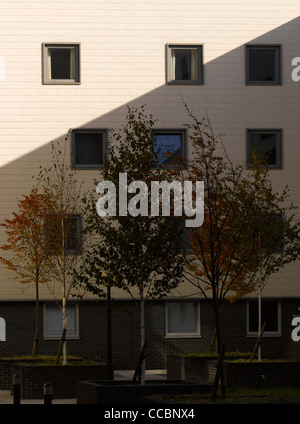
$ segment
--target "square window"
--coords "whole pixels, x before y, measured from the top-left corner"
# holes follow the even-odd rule
[[[185,130],[154,130],[154,134],[155,142],[154,147],[157,154],[157,158],[159,165],[168,168],[175,168],[179,166],[179,162],[184,161],[186,154],[186,134]]]
[[[73,168],[80,169],[98,169],[103,167],[104,163],[107,141],[107,130],[72,130],[72,162]]]
[[[167,302],[166,305],[166,336],[181,337],[200,336],[200,317],[199,302]]]
[[[202,55],[202,46],[196,45],[167,45],[167,82],[170,84],[203,84]]]
[[[55,255],[60,255],[62,251],[62,246],[64,246],[65,251],[69,254],[79,255],[82,254],[82,218],[78,215],[67,215],[63,216],[57,215],[51,215],[46,221],[45,225],[47,245],[50,254]]]
[[[43,84],[76,84],[80,83],[80,73],[79,69],[80,57],[80,48],[79,44],[43,44]]]
[[[281,84],[281,46],[248,45],[246,48],[246,84],[261,85],[277,85]]]
[[[44,339],[57,339],[61,338],[63,325],[62,320],[62,310],[57,303],[54,302],[50,303],[44,303],[44,326]],[[66,339],[79,338],[79,308],[74,306],[74,304],[70,303],[66,305],[67,326]]]
[[[266,158],[268,169],[282,169],[282,139],[281,130],[247,130],[247,164],[250,169],[253,162],[253,150],[262,155]]]
[[[280,302],[276,301],[262,300],[261,303],[261,327],[265,321],[266,325],[264,331],[264,335],[281,335],[281,313]],[[259,317],[258,312],[258,300],[248,301],[247,306],[247,334],[249,335],[258,336],[258,321]]]

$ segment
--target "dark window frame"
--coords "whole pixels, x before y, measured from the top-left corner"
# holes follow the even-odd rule
[[[104,167],[105,159],[107,154],[108,136],[108,129],[95,129],[73,129],[71,133],[71,143],[72,169],[84,170],[95,169],[103,169]],[[82,133],[89,133],[96,134],[98,133],[102,135],[102,159],[103,157],[102,163],[96,164],[80,164],[76,163],[76,134]]]
[[[251,147],[251,134],[276,134],[276,141],[275,139],[276,144],[275,148],[277,149],[279,158],[274,165],[269,163],[267,167],[270,170],[283,170],[283,144],[282,129],[258,129],[246,129],[246,159],[247,169],[252,169],[251,160],[252,156]]]
[[[166,79],[168,85],[204,85],[204,76],[203,53],[203,44],[166,44]],[[177,79],[173,78],[172,63],[172,49],[197,50],[197,79],[194,80],[190,79]]]
[[[64,214],[64,219],[76,220],[76,234],[77,232],[76,241],[77,246],[76,249],[69,248],[67,245],[65,248],[65,253],[72,255],[83,255],[83,217],[78,214],[70,214]],[[45,232],[47,247],[48,251],[50,255],[54,255],[61,256],[61,249],[57,250],[55,246],[51,246],[51,239],[49,235],[50,228],[49,223],[57,227],[56,219],[52,220],[50,215],[50,218],[45,220]]]
[[[156,129],[156,128],[152,130],[152,136],[155,138],[156,135],[180,135],[181,139],[181,151],[184,164],[186,162],[187,154],[187,130],[185,129],[171,129],[167,128],[159,129],[161,128]],[[178,169],[179,164],[175,160],[175,163],[167,164],[159,164],[165,169]]]
[[[262,310],[261,323],[262,327],[264,323],[264,305],[274,303],[275,303],[274,307],[276,307],[276,315],[277,316],[273,317],[276,326],[276,330],[270,330],[270,325],[266,321],[266,326],[264,330],[263,336],[268,337],[276,337],[282,336],[281,323],[281,303],[279,300],[263,299],[261,301]],[[258,337],[258,300],[255,300],[248,300],[247,303],[246,322],[247,320],[246,332],[247,336],[252,337]],[[251,324],[250,319],[250,313],[256,314],[254,319],[256,319],[255,326],[256,329],[250,328]],[[251,306],[255,308],[254,311],[250,311]],[[274,326],[274,323],[271,323],[271,328],[273,324]]]
[[[80,59],[80,43],[65,43],[42,43],[42,81],[44,85],[76,85],[80,84],[81,80]],[[58,79],[53,78],[49,77],[49,51],[52,49],[74,49],[74,67],[75,65],[74,74],[74,78]]]
[[[282,85],[282,74],[281,45],[269,44],[271,45],[265,44],[247,44],[245,47],[246,50],[245,55],[245,73],[246,85],[258,85],[275,86]],[[262,50],[276,50],[276,61],[275,66],[277,66],[277,70],[275,67],[275,75],[278,74],[274,81],[256,80],[250,80],[250,68],[249,70],[250,63],[250,59],[249,54],[251,49]]]

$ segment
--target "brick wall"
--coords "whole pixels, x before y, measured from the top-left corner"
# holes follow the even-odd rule
[[[15,373],[21,377],[21,399],[38,399],[43,397],[43,387],[45,383],[50,383],[52,387],[52,394],[54,399],[60,399],[75,398],[77,395],[77,386],[79,381],[90,380],[107,380],[107,370],[106,366],[96,365],[78,365],[56,366],[48,366],[44,365],[40,366],[13,364],[11,367],[11,382]]]
[[[0,390],[8,390],[11,384],[11,365],[17,362],[20,363],[27,361],[25,362],[33,362],[37,361],[34,359],[30,360],[26,359],[17,359],[19,360],[13,359],[1,359],[0,357]]]
[[[180,380],[185,378],[185,359],[186,358],[175,355],[168,355],[167,358],[167,379],[172,380]]]
[[[146,351],[146,368],[166,368],[167,355],[173,355],[191,352],[207,352],[211,342],[214,330],[214,318],[210,306],[202,300],[200,304],[201,337],[193,338],[165,338],[165,301],[158,301],[150,304],[146,309],[146,337],[148,344]],[[112,337],[113,365],[115,369],[134,369],[138,360],[140,349],[139,310],[134,301],[114,301],[112,305]],[[79,314],[80,338],[67,341],[68,354],[79,356],[88,359],[95,359],[96,353],[102,362],[106,362],[106,302],[102,300],[98,302],[83,302],[80,306]],[[30,355],[33,343],[35,323],[35,302],[1,302],[0,307],[0,316],[6,320],[6,342],[0,342],[0,357],[11,355]],[[246,302],[242,300],[233,304],[226,304],[221,307],[221,328],[223,340],[228,351],[252,352],[257,338],[246,336]],[[262,356],[266,358],[283,358],[300,360],[300,343],[294,342],[291,338],[292,327],[291,323],[293,315],[296,311],[296,300],[285,299],[281,301],[281,319],[282,335],[278,337],[264,337],[262,343]],[[39,353],[43,355],[56,355],[60,340],[43,340],[43,308],[41,303],[40,310],[40,332]]]
[[[295,362],[291,361],[285,362],[280,361],[264,362],[266,361],[259,362],[255,361],[251,362],[233,362],[224,360],[225,380],[227,386],[265,386],[269,385],[280,386],[285,386],[294,385],[299,386],[300,376],[300,362]],[[214,380],[216,371],[217,361],[218,360],[206,357],[182,357],[174,355],[169,355],[167,362],[167,374],[168,378],[174,378],[186,380],[192,380],[206,382]]]
[[[229,386],[271,386],[269,385],[278,386],[289,386],[294,385],[299,386],[300,376],[300,363],[288,362],[265,362],[257,363],[259,362],[245,363],[233,363],[227,362],[225,365],[225,372],[226,384]]]

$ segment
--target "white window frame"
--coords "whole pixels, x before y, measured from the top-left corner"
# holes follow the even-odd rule
[[[278,330],[276,331],[265,331],[264,329],[263,337],[280,337],[282,336],[281,327],[281,302],[278,300],[266,299],[262,299],[262,302],[273,301],[273,302],[277,302],[277,320],[278,320],[277,324]],[[250,302],[257,301],[258,303],[258,300],[254,299],[247,301],[246,323],[246,333],[247,337],[258,337],[258,331],[250,331],[249,328],[249,306]],[[263,322],[261,324],[263,327]],[[258,317],[257,315],[257,319],[258,321]]]
[[[43,338],[48,340],[52,339],[53,340],[57,340],[61,338],[62,332],[62,328],[60,332],[53,334],[55,333],[50,333],[47,328],[47,305],[56,306],[58,311],[60,311],[60,309],[56,302],[44,302],[43,307]],[[67,308],[71,308],[72,310],[71,314],[75,313],[75,332],[73,333],[66,332],[66,339],[79,339],[79,307],[75,305],[73,304],[75,303],[69,303],[68,305],[67,303]],[[67,321],[68,319],[70,315],[67,315]],[[61,317],[61,324],[62,322],[62,315]]]
[[[49,85],[65,85],[63,84],[72,85],[76,85],[80,84],[80,43],[42,43],[42,54],[43,60],[42,62],[43,84]],[[74,56],[74,78],[66,79],[52,79],[50,75],[50,48],[60,49],[59,48],[65,49],[69,49],[73,52]]]
[[[169,301],[165,302],[165,337],[168,338],[200,338],[201,336],[200,314],[200,302],[195,300],[187,301],[182,301],[178,300],[180,301]],[[168,305],[172,303],[196,303],[196,331],[194,332],[177,332],[179,333],[172,332],[168,332]]]

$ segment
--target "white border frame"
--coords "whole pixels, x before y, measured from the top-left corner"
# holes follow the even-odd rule
[[[59,335],[55,335],[47,334],[46,329],[46,323],[47,315],[46,311],[47,305],[51,305],[56,304],[56,302],[46,301],[47,302],[43,302],[43,339],[46,340],[58,340],[61,338],[61,334]],[[75,321],[75,334],[70,334],[66,333],[66,339],[80,339],[79,332],[79,309],[78,305],[74,305]],[[73,304],[75,302],[71,302],[68,304],[72,303]]]
[[[201,337],[201,333],[200,312],[200,302],[196,300],[182,301],[184,300],[175,300],[171,301],[166,301],[165,304],[165,338],[199,338]],[[184,333],[168,333],[168,304],[172,304],[170,303],[195,303],[197,304],[196,313],[197,314],[196,321],[196,328],[197,326],[196,332]]]

